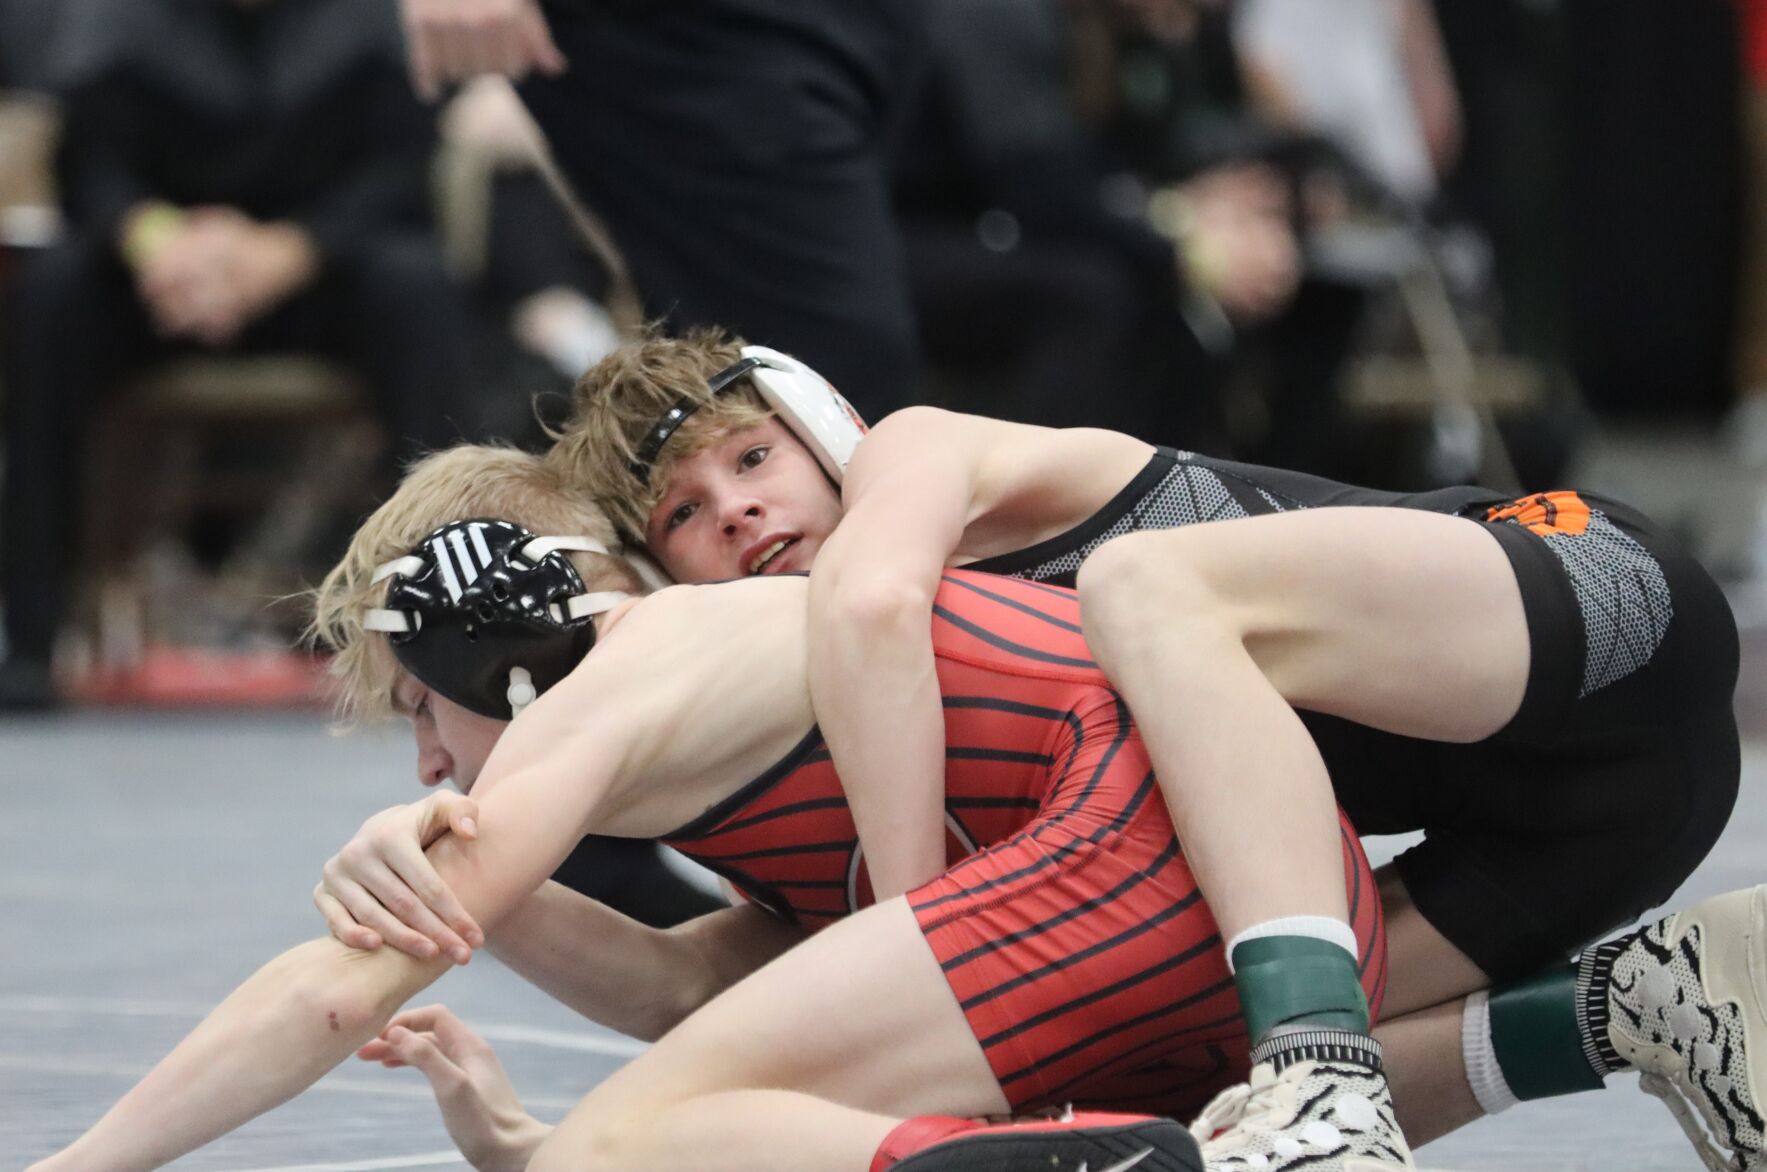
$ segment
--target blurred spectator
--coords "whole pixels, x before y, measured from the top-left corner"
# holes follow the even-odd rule
[[[315,350],[339,356],[366,372],[400,457],[450,439],[449,417],[463,401],[459,308],[427,220],[427,169],[434,136],[431,118],[408,92],[392,9],[358,0],[94,0],[62,27],[69,58],[63,93],[66,114],[57,175],[70,229],[64,242],[36,257],[21,273],[7,352],[3,576],[9,656],[0,667],[0,705],[42,704],[52,699],[48,659],[74,589],[69,566],[79,517],[80,445],[96,405],[124,374],[153,357],[178,350]]]
[[[1195,254],[1196,232],[1215,216],[1244,225],[1280,215],[1290,251],[1305,257],[1313,221],[1323,212],[1335,214],[1344,200],[1321,200],[1319,193],[1344,189],[1335,153],[1314,138],[1264,117],[1257,104],[1257,74],[1243,63],[1232,35],[1232,6],[1215,0],[1071,0],[1078,22],[1079,101],[1084,114],[1110,152],[1110,165],[1131,174],[1153,191],[1152,212],[1168,231],[1192,241],[1191,273],[1205,287],[1222,266],[1207,248]],[[1302,266],[1278,301],[1261,314],[1209,313],[1234,305],[1222,291],[1193,303],[1190,314],[1200,336],[1227,366],[1223,395],[1233,450],[1241,459],[1345,476],[1337,382],[1364,310],[1364,290]],[[1194,193],[1224,187],[1212,204],[1199,204]]]
[[[916,305],[929,358],[982,399],[959,405],[1047,425],[1106,425],[1154,439],[1212,450],[1220,445],[1214,398],[1217,367],[1186,323],[1185,310],[1203,299],[1243,323],[1280,309],[1292,292],[1298,263],[1284,189],[1253,168],[1216,167],[1185,186],[1172,237],[1154,230],[1140,184],[1106,169],[1100,142],[1077,118],[1066,62],[1072,27],[1063,0],[945,0],[930,13],[933,68],[900,167],[897,202],[908,238]]]
[[[917,362],[900,243],[888,206],[885,158],[897,111],[919,68],[922,0],[699,0],[687,4],[632,0],[401,0],[419,90],[434,94],[442,83],[491,72],[523,80],[520,90],[572,187],[609,226],[644,302],[644,314],[680,326],[715,324],[796,353],[830,377],[865,415],[875,418],[913,399]]]
[[[1261,110],[1276,120],[1332,140],[1388,191],[1411,207],[1425,207],[1437,191],[1437,179],[1458,157],[1461,135],[1460,105],[1430,0],[1337,0],[1326,6],[1311,0],[1241,0],[1235,11],[1235,36]]]
[[[487,75],[467,84],[445,107],[442,117],[442,209],[451,270],[467,285],[477,317],[489,324],[489,382],[562,397],[579,376],[619,343],[619,328],[604,302],[614,278],[609,266],[619,261],[593,249],[604,240],[588,237],[542,174],[549,165],[545,141],[508,81]],[[488,422],[488,431],[522,442],[543,442],[532,409],[534,394],[502,394],[502,416]]]

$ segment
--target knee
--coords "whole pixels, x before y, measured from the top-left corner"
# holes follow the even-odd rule
[[[1181,531],[1131,533],[1107,542],[1091,554],[1078,571],[1076,586],[1086,635],[1096,651],[1139,643],[1156,631],[1178,638],[1185,631],[1231,627],[1223,596],[1203,567],[1204,546]]]

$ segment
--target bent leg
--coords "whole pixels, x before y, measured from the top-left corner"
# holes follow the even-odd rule
[[[1097,657],[1136,714],[1181,837],[1226,938],[1280,916],[1344,917],[1331,779],[1295,708],[1309,708],[1403,735],[1447,741],[1477,741],[1501,729],[1519,708],[1528,680],[1530,637],[1514,573],[1501,547],[1475,522],[1420,511],[1357,508],[1314,510],[1127,535],[1101,547],[1081,569],[1078,583],[1087,635]]]
[[[721,995],[594,1091],[574,1109],[535,1157],[531,1170],[642,1169],[646,1172],[863,1172],[883,1139],[905,1116],[935,1112],[967,1115],[1002,1114],[1008,1105],[907,904],[898,898],[848,918],[800,945]]]

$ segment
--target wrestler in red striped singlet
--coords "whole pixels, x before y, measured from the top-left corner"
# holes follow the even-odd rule
[[[949,872],[908,894],[918,920],[1015,1112],[1069,1102],[1187,1116],[1224,1085],[1245,1078],[1248,1045],[1218,932],[1181,853],[1140,737],[1081,637],[1077,602],[1070,590],[964,571],[948,571],[935,600],[933,641],[946,718]],[[744,896],[813,930],[872,902],[850,810],[819,733],[813,730],[783,761],[665,841],[729,880]],[[1378,1010],[1386,974],[1384,927],[1368,864],[1347,821],[1343,833],[1347,890],[1370,1010]]]

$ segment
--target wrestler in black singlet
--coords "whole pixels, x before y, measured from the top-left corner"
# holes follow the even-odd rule
[[[1312,476],[1161,449],[1118,495],[1085,523],[1035,546],[967,567],[1050,583],[1072,584],[1080,563],[1105,541],[1125,533],[1318,507],[1399,507],[1454,515],[1488,527],[1511,560],[1524,602],[1533,656],[1526,696],[1511,724],[1484,742],[1463,746],[1396,736],[1334,717],[1301,713],[1325,759],[1341,804],[1364,834],[1424,830],[1424,841],[1395,860],[1408,891],[1426,918],[1495,980],[1522,974],[1554,960],[1665,901],[1708,852],[1730,815],[1741,767],[1732,701],[1738,665],[1737,634],[1728,606],[1709,574],[1645,517],[1618,502],[1568,491],[1514,499],[1476,486],[1404,495],[1349,486]]]

